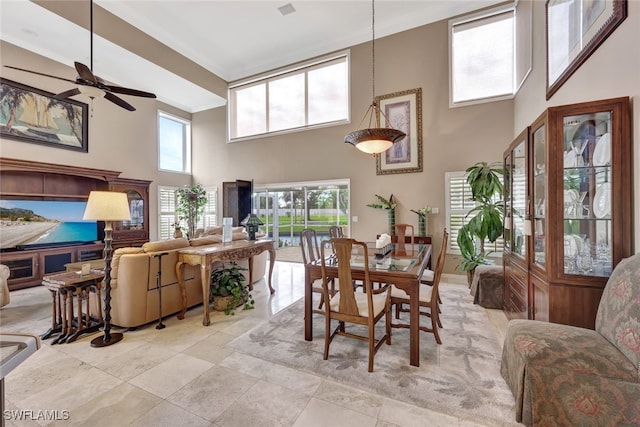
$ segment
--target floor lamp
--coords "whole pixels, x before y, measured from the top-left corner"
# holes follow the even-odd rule
[[[115,221],[131,220],[128,199],[126,193],[103,191],[91,191],[88,200],[83,219],[86,220],[96,220],[105,222],[105,236],[104,241],[105,245],[104,254],[105,267],[104,274],[104,336],[93,339],[91,342],[91,347],[105,347],[116,343],[123,339],[123,334],[119,333],[111,334],[110,314],[111,308],[111,288],[110,284],[111,280],[112,240],[112,222]]]

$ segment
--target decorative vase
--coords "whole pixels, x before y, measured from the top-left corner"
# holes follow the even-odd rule
[[[419,215],[419,236],[427,236],[428,226],[428,220],[426,215]]]
[[[179,238],[183,237],[183,234],[181,230],[180,229],[176,229],[174,232],[174,238]]]
[[[395,226],[396,222],[395,209],[389,209],[388,212],[388,217],[389,235],[392,236],[396,235]]]

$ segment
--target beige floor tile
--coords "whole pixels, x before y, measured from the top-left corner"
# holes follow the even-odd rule
[[[170,396],[167,400],[196,415],[212,422],[238,399],[252,386],[258,381],[257,379],[220,366],[214,366]]]
[[[316,398],[312,398],[308,405],[302,412],[293,425],[295,427],[336,427],[340,426],[357,427],[371,427],[376,425],[377,421],[375,417],[366,415],[354,410],[330,403]]]
[[[128,382],[165,399],[166,398],[212,367],[211,363],[194,357],[182,354],[178,354],[133,378]]]
[[[132,427],[174,427],[178,426],[183,427],[205,427],[210,425],[210,422],[189,412],[165,400],[147,412],[143,414],[129,425]]]
[[[314,397],[343,407],[357,411],[370,416],[377,417],[384,400],[382,397],[354,388],[346,386],[327,380],[323,380],[314,395]]]
[[[453,414],[449,415],[436,412],[397,401],[391,399],[385,398],[378,417],[382,420],[405,427],[422,427],[426,426],[435,427],[453,427],[459,425],[459,419]]]
[[[138,346],[125,353],[109,358],[105,361],[97,364],[96,367],[117,377],[125,381],[135,377],[178,354],[177,352],[164,346],[145,342],[143,345]]]
[[[282,386],[264,381],[259,381],[231,405],[215,421],[215,426],[238,427],[243,427],[257,424],[261,427],[278,426],[291,426],[310,400],[312,396],[299,393]]]
[[[233,335],[230,335],[223,332],[215,332],[206,338],[200,341],[183,351],[183,353],[214,363],[220,363],[230,355],[234,351],[223,348],[227,343],[235,338]]]

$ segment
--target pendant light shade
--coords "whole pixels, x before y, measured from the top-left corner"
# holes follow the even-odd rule
[[[403,132],[392,128],[387,117],[379,108],[375,100],[375,0],[372,0],[372,95],[373,101],[364,116],[360,124],[364,123],[365,119],[369,116],[369,128],[358,129],[346,135],[343,142],[351,144],[363,152],[371,154],[376,154],[381,153],[391,148],[393,144],[399,141],[407,135]],[[380,126],[380,117],[384,117],[384,127]]]

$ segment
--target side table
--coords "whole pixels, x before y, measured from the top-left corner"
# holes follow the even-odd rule
[[[81,275],[76,272],[68,272],[45,276],[42,283],[52,293],[52,324],[50,329],[42,335],[41,339],[48,339],[53,335],[59,333],[59,335],[51,344],[66,343],[74,342],[80,335],[98,331],[103,324],[101,297],[101,291],[104,272],[99,270],[92,270],[88,275]],[[97,312],[92,317],[91,308],[91,294],[97,299]],[[74,317],[74,295],[77,301],[77,311]],[[82,308],[86,300],[86,312]]]

